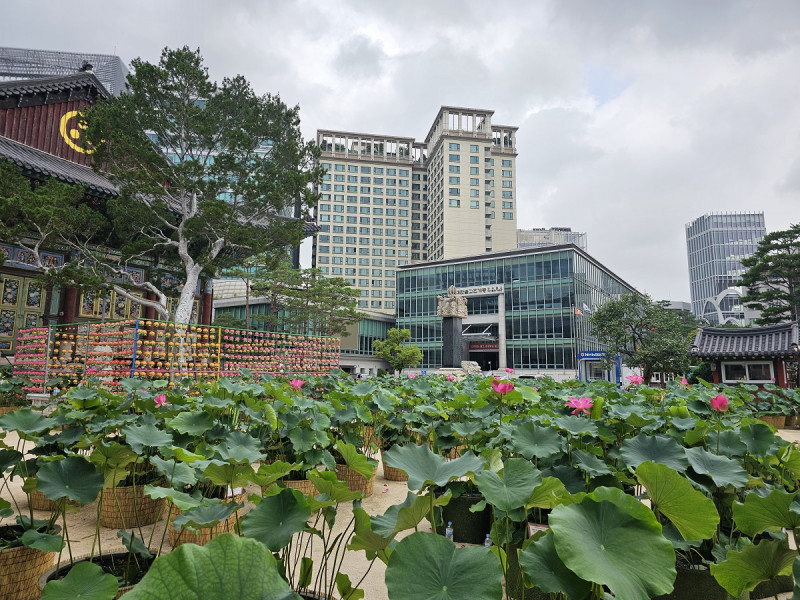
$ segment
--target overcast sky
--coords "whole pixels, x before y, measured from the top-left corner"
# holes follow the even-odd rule
[[[658,299],[689,300],[684,224],[705,213],[763,209],[769,232],[800,221],[800,2],[793,0],[764,2],[675,0],[620,2],[595,0],[556,2],[433,0],[390,2],[372,0],[264,1],[174,0],[123,2],[40,1],[6,2],[0,22],[0,46],[119,54],[127,65],[135,56],[156,62],[163,46],[199,46],[214,79],[242,73],[259,93],[279,93],[286,103],[300,105],[303,132],[311,140],[317,127],[410,136],[423,140],[441,104],[493,109],[495,123],[518,125],[517,202],[519,227],[567,226],[588,234],[588,252],[630,283]]]

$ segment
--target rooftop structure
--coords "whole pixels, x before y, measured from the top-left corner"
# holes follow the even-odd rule
[[[536,248],[554,245],[573,244],[577,246],[583,250],[587,250],[587,233],[574,232],[568,227],[554,227],[550,228],[543,228],[521,229],[517,229],[517,248]]]
[[[57,77],[73,74],[81,70],[89,69],[94,72],[107,91],[113,95],[118,95],[124,90],[128,69],[118,56],[105,54],[56,51],[0,47],[0,80],[21,80]]]

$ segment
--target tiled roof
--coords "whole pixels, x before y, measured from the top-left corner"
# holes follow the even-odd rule
[[[690,349],[691,355],[701,358],[739,358],[762,357],[791,356],[800,354],[800,343],[798,337],[798,322],[780,324],[762,327],[740,328],[700,328],[695,336]]]
[[[118,192],[117,188],[103,176],[95,172],[91,168],[69,161],[20,143],[5,137],[0,136],[0,156],[9,159],[24,170],[36,172],[48,177],[52,177],[60,181],[71,184],[80,184],[85,186],[91,191],[100,196],[116,196]]]
[[[0,98],[10,96],[62,91],[69,89],[79,89],[88,86],[96,88],[102,97],[109,98],[109,93],[93,73],[85,72],[80,72],[72,75],[53,77],[29,79],[0,82]]]

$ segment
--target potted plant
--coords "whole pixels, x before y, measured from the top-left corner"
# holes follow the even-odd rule
[[[16,410],[21,407],[30,405],[26,395],[25,388],[31,385],[29,381],[23,378],[14,376],[10,373],[10,368],[4,367],[0,372],[0,416],[9,412]]]

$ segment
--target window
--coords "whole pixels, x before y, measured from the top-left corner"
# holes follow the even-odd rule
[[[509,159],[503,159],[502,162],[502,166],[507,167],[513,166],[512,165],[512,161]]]
[[[453,196],[457,196],[460,195],[460,189],[458,188],[449,188],[449,195]]]
[[[771,362],[723,362],[723,380],[725,383],[738,382],[763,383],[769,383],[774,381],[773,366]]]
[[[503,212],[502,215],[504,220],[512,220],[513,218],[513,213],[511,212]]]
[[[513,186],[513,182],[511,181],[503,180],[502,183],[502,187],[505,188],[512,188]]]
[[[337,171],[343,171],[345,170],[345,166],[342,164],[335,164],[334,166],[334,170]]]
[[[449,179],[449,184],[453,184],[457,185],[460,184],[460,177],[456,176],[450,176]]]
[[[502,197],[505,198],[512,198],[513,196],[511,191],[503,191],[502,193]]]
[[[470,175],[476,175],[480,174],[480,172],[479,167],[470,167]]]
[[[470,189],[470,196],[473,197],[479,197],[480,195],[480,191],[476,189],[472,189],[471,191]]]
[[[510,170],[503,169],[501,170],[503,178],[504,177],[512,177],[512,171]]]
[[[349,173],[350,172],[358,172],[358,167],[355,165],[348,165],[347,169]]]
[[[471,209],[475,209],[480,208],[480,201],[474,200],[472,201],[470,201],[470,207]]]
[[[475,144],[471,144],[470,147],[470,152],[479,152],[479,146]]]
[[[457,154],[449,154],[449,161],[452,162],[459,162],[460,160],[460,156]],[[323,185],[323,189],[325,189],[324,187]]]
[[[371,168],[367,166],[362,166],[361,169],[361,173],[369,174],[371,172]],[[377,173],[377,170],[376,171]]]
[[[458,199],[450,199],[449,202],[449,206],[452,207],[460,207],[460,200]]]
[[[470,163],[477,164],[479,163],[479,156],[470,156]]]
[[[502,204],[502,208],[505,209],[513,209],[513,202],[509,201],[503,201]]]
[[[460,150],[460,144],[451,142],[450,144],[449,142],[449,150]]]

